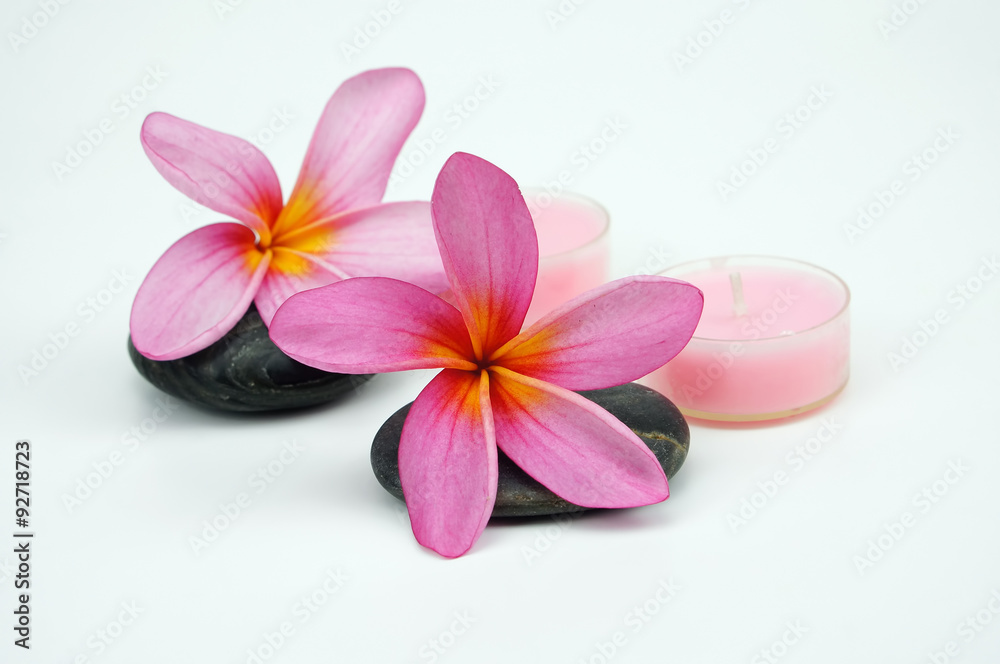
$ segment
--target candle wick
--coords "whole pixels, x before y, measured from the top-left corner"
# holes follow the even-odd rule
[[[746,316],[747,310],[743,293],[743,284],[740,272],[734,272],[729,275],[731,286],[733,301],[733,312],[735,316]]]

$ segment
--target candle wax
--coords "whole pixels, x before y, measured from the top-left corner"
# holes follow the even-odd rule
[[[686,415],[706,419],[741,421],[774,419],[802,412],[823,404],[843,388],[849,374],[849,336],[848,291],[841,281],[824,270],[796,261],[747,257],[708,260],[667,271],[663,274],[692,283],[703,291],[705,302],[703,314],[691,341],[674,359],[642,380],[674,401]],[[746,313],[738,316],[734,301],[734,274],[739,274]]]
[[[705,306],[694,336],[713,339],[738,340],[765,338],[803,331],[821,324],[834,316],[844,304],[843,290],[828,280],[808,273],[792,274],[779,268],[760,266],[748,266],[734,270],[706,270],[685,274],[682,278],[701,289],[705,298]],[[746,314],[738,317],[734,312],[732,288],[730,277],[733,273],[739,274],[742,281]]]

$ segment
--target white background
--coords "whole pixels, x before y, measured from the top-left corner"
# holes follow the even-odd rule
[[[959,653],[935,661],[994,662],[1000,653],[1000,618],[987,607],[1000,586],[996,417],[1000,278],[976,284],[977,271],[999,248],[998,5],[990,0],[907,0],[892,32],[893,0],[797,1],[587,2],[556,23],[557,0],[481,3],[402,0],[387,26],[349,58],[343,49],[388,2],[169,2],[69,2],[44,21],[38,0],[7,0],[0,18],[2,201],[0,252],[3,306],[2,420],[4,541],[13,530],[14,441],[32,440],[32,651],[13,647],[13,578],[0,570],[0,662],[243,662],[287,621],[295,628],[269,662],[753,662],[763,649],[782,662],[928,662],[952,640]],[[612,212],[613,277],[712,255],[759,252],[807,260],[836,272],[852,287],[853,373],[846,391],[825,410],[774,426],[692,427],[692,450],[665,503],[632,511],[595,513],[562,526],[550,519],[491,525],[468,556],[448,562],[414,543],[402,506],[376,484],[367,461],[370,441],[383,420],[418,393],[428,373],[384,375],[344,402],[307,412],[261,417],[226,416],[182,405],[133,449],[124,441],[153,414],[160,394],[134,372],[125,351],[130,300],[150,265],[180,235],[222,217],[194,209],[153,170],[139,146],[138,130],[144,115],[157,109],[261,142],[288,192],[321,109],[339,82],[361,70],[390,65],[414,68],[427,88],[427,108],[403,155],[440,128],[446,136],[387,199],[428,199],[437,171],[452,151],[471,151],[501,166],[524,186],[543,185],[568,170],[573,189],[602,201]],[[219,538],[196,556],[188,540],[242,491],[252,502]],[[247,479],[293,439],[304,452],[260,495]],[[779,149],[725,200],[717,185],[770,137]],[[68,509],[63,498],[114,452],[123,460],[83,504]],[[321,587],[328,570],[348,579],[305,624],[294,613],[299,598]],[[851,238],[844,229],[896,179],[905,189],[879,218]],[[734,528],[730,518],[779,470],[789,479],[745,524]],[[939,309],[949,317],[904,365],[888,359]],[[55,334],[74,322],[79,331],[36,376],[21,371]],[[68,174],[53,169],[107,117],[113,130]],[[800,467],[786,459],[831,420],[838,428],[831,441]],[[914,523],[871,566],[857,563],[909,511]],[[128,275],[127,287],[97,313],[86,302],[106,289],[116,270]],[[580,156],[610,120],[625,126],[593,161]],[[906,163],[929,148],[937,160],[914,181]],[[114,626],[124,601],[143,611],[124,631]],[[294,117],[277,135],[261,134],[278,110]],[[800,108],[819,87],[831,96],[811,112]],[[463,634],[450,636],[456,612],[475,620]],[[942,481],[952,461],[969,468],[953,485]],[[934,155],[934,137],[950,128],[957,139]],[[778,124],[796,110],[806,119],[790,134]],[[476,108],[458,123],[448,111],[462,102]],[[662,580],[677,588],[665,603],[655,599]],[[970,281],[980,291],[965,300],[954,289]],[[938,482],[934,504],[913,497]],[[986,627],[958,629],[978,612]],[[633,612],[644,605],[657,611],[644,623]],[[100,629],[118,636],[99,650]],[[12,537],[0,562],[12,564]]]

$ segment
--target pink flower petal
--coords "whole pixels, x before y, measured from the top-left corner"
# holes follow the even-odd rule
[[[272,319],[269,330],[272,340],[288,355],[301,362],[323,370],[340,373],[368,373],[444,367],[475,369],[476,365],[468,360],[471,355],[471,346],[465,326],[458,311],[439,298],[409,283],[385,278],[360,277],[345,280],[317,289],[302,292],[289,298]]]
[[[269,225],[276,219],[282,207],[282,196],[279,181],[269,161],[256,147],[240,138],[212,130],[165,113],[156,112],[147,116],[139,133],[143,148],[157,170],[176,188],[200,204],[243,222],[267,238]]]
[[[164,253],[151,270],[137,292],[132,308],[130,325],[133,344],[141,354],[155,360],[171,360],[191,354],[207,347],[225,335],[245,313],[268,268],[270,257],[255,248],[255,236],[249,228],[235,223],[220,223],[198,229],[181,238]]]
[[[486,372],[459,371],[446,369],[437,375],[417,397],[405,421],[399,451],[400,478],[414,534],[419,543],[447,557],[457,557],[468,551],[482,533],[491,515],[496,496],[497,476],[497,456],[489,399],[489,379]]]
[[[444,265],[456,300],[470,330],[477,353],[486,357],[519,332],[532,297],[537,273],[538,247],[532,218],[514,180],[491,163],[469,154],[455,153],[446,163],[439,174],[432,197],[432,215]]]
[[[703,298],[700,290],[688,283],[664,277],[637,276],[613,281],[571,300],[549,313],[493,355],[492,361],[513,371],[575,390],[599,389],[626,383],[645,375],[669,361],[687,344],[694,332],[702,312]]]
[[[373,206],[381,201],[395,160],[406,139],[419,120],[425,101],[423,87],[415,73],[402,67],[365,71],[344,82],[335,92],[324,109],[310,144],[297,182],[275,231],[292,227],[358,208]]]
[[[286,248],[273,248],[271,267],[263,280],[254,300],[265,326],[269,326],[276,312],[283,303],[294,294],[328,285],[347,278],[346,274],[333,265],[312,253]]]
[[[652,452],[631,430],[605,410],[576,393],[500,368],[491,370],[490,396],[494,419],[497,445],[521,468],[557,495],[570,502],[586,507],[624,508],[652,504],[666,499],[669,494],[666,476]]]
[[[401,202],[384,204],[347,213],[336,217],[335,243],[325,258],[351,276],[383,276],[409,282],[433,293],[439,293],[447,289],[448,285],[431,221],[430,204],[426,202]]]

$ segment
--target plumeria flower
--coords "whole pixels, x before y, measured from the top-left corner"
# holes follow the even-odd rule
[[[354,276],[382,275],[409,281],[438,293],[448,287],[435,243],[428,202],[381,203],[396,156],[422,113],[425,93],[417,76],[411,70],[395,68],[367,71],[344,82],[327,103],[311,141],[295,187],[284,206],[278,177],[267,158],[251,143],[160,112],[147,116],[141,131],[141,145],[157,170],[175,187],[200,204],[238,221],[202,227],[180,239],[157,261],[136,294],[130,324],[133,344],[140,353],[154,360],[171,360],[204,349],[226,334],[254,302],[264,323],[269,325],[276,310],[291,294]]]
[[[554,494],[583,507],[623,508],[657,503],[669,497],[667,478],[652,452],[629,428],[600,407],[573,391],[605,388],[632,381],[663,365],[683,348],[692,336],[702,310],[702,293],[690,284],[663,277],[636,276],[609,283],[567,302],[521,332],[536,280],[539,252],[532,219],[515,182],[503,171],[476,156],[458,153],[449,158],[437,180],[431,202],[436,237],[457,307],[414,285],[387,278],[353,278],[293,296],[278,310],[270,329],[272,339],[287,355],[317,368],[346,374],[430,368],[443,368],[419,394],[405,419],[399,451],[401,483],[416,540],[448,558],[466,553],[484,530],[494,505],[498,478],[497,447]]]

